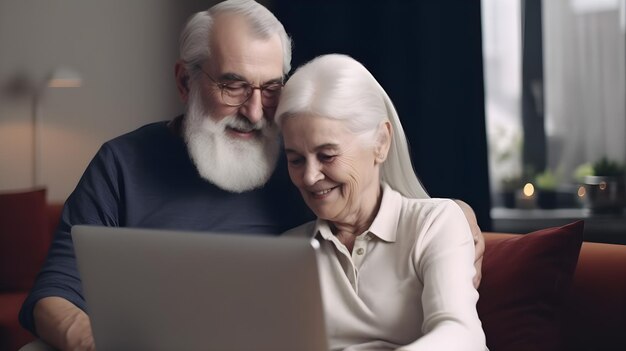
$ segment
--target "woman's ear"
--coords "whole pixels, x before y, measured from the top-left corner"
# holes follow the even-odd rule
[[[186,104],[188,103],[189,95],[189,83],[190,85],[189,78],[190,80],[189,74],[182,60],[178,60],[175,65],[175,76],[176,84],[180,99]]]
[[[376,138],[375,149],[375,164],[382,164],[386,159],[391,145],[391,141],[393,136],[393,132],[391,124],[389,120],[385,120],[379,124]]]

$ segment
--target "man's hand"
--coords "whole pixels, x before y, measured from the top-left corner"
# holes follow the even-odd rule
[[[470,206],[466,203],[460,200],[454,200],[459,206],[461,208],[467,219],[471,230],[475,245],[475,259],[474,266],[475,264],[476,274],[473,281],[475,288],[479,287],[482,276],[482,264],[485,248],[485,242],[480,228],[478,225],[476,217],[474,212]]]
[[[95,351],[95,347],[89,318],[87,314],[70,302],[60,297],[48,297],[42,299],[35,305],[34,312],[35,325],[40,338],[45,342],[61,350]]]

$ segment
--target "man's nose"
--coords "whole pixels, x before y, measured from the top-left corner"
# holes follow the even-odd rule
[[[260,89],[253,89],[249,98],[241,107],[240,110],[241,114],[245,116],[251,123],[255,124],[259,122],[263,118],[264,114]]]

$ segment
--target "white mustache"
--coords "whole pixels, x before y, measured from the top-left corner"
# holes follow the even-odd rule
[[[225,127],[229,128],[236,129],[248,132],[251,131],[261,130],[266,127],[267,123],[265,119],[263,119],[256,123],[252,123],[247,119],[243,117],[235,117],[228,120]]]

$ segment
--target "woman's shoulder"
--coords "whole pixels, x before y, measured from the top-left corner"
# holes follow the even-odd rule
[[[408,198],[404,198],[399,216],[400,221],[406,225],[410,225],[425,229],[430,228],[436,223],[438,223],[437,227],[443,224],[444,227],[453,222],[460,221],[465,218],[461,209],[457,203],[453,199],[443,198],[415,199]]]
[[[460,208],[452,199],[446,198],[435,198],[419,199],[409,198],[403,197],[403,207],[414,211],[439,213],[442,212],[455,211]]]

